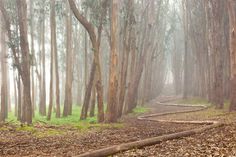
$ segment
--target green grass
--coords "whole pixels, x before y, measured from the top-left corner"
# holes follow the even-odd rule
[[[31,132],[38,137],[41,137],[53,135],[64,134],[65,132],[66,131],[61,131],[57,129],[49,129],[39,131],[33,127],[38,125],[47,126],[64,126],[71,127],[78,130],[78,132],[85,132],[89,129],[93,129],[114,128],[119,128],[124,127],[122,123],[107,124],[101,123],[97,123],[97,117],[89,117],[85,120],[80,120],[81,107],[79,106],[75,106],[74,104],[72,112],[72,115],[66,117],[56,118],[56,116],[55,112],[52,113],[51,120],[49,121],[47,120],[47,116],[41,116],[37,110],[35,113],[35,115],[33,119],[33,126],[21,126],[20,123],[14,115],[14,113],[10,112],[9,111],[8,118],[6,121],[16,125],[17,126],[16,130],[19,131],[24,131]],[[95,115],[97,113],[96,109],[95,111]]]
[[[67,130],[66,127],[72,128],[79,133],[84,133],[92,129],[96,129],[96,130],[108,128],[120,128],[124,127],[124,124],[122,123],[104,124],[106,123],[97,123],[97,119],[96,114],[97,114],[97,110],[95,110],[95,117],[89,117],[85,120],[80,120],[81,107],[79,106],[73,105],[72,115],[66,117],[56,118],[56,116],[55,112],[52,113],[51,120],[49,121],[47,120],[47,116],[41,116],[38,111],[35,111],[35,115],[33,119],[33,124],[32,126],[28,126],[20,124],[20,123],[15,116],[13,112],[9,112],[7,122],[14,125],[16,130],[16,131],[20,131],[32,133],[34,136],[39,137],[45,137],[50,136],[61,135],[66,134]],[[148,112],[150,109],[144,107],[138,106],[138,107],[134,109],[132,114],[139,114]],[[0,130],[7,130],[7,128],[2,127]],[[47,126],[55,126],[55,129],[54,127],[50,128]]]
[[[139,114],[146,113],[150,111],[151,110],[145,107],[139,106],[138,105],[135,109],[134,108],[132,113],[135,114]]]

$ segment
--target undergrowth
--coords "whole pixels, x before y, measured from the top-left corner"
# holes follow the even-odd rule
[[[85,132],[90,129],[94,129],[113,128],[119,128],[123,127],[123,123],[115,123],[109,124],[101,123],[97,123],[97,119],[96,114],[97,114],[97,110],[95,110],[95,117],[89,117],[85,120],[80,120],[81,107],[79,106],[73,106],[72,115],[70,115],[66,117],[61,116],[60,118],[56,118],[56,116],[55,112],[52,113],[51,120],[49,121],[47,120],[47,116],[44,116],[40,115],[38,111],[35,111],[35,114],[33,118],[33,124],[32,126],[28,126],[20,124],[20,123],[15,116],[13,112],[9,112],[8,117],[9,118],[5,121],[11,124],[16,126],[16,131],[25,131],[30,132],[37,136],[37,137],[41,137],[53,135],[60,135],[65,133],[66,132],[62,130],[46,128],[46,126],[55,126],[64,128],[65,127],[70,127],[75,129],[79,131],[80,132]],[[46,129],[42,130],[41,128],[41,130],[37,128],[39,126],[43,128],[45,126]],[[0,130],[7,130],[7,128],[2,127]],[[142,110],[138,108],[137,112],[142,112]]]

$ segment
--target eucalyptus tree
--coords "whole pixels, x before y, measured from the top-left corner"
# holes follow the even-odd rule
[[[5,29],[2,24],[0,29],[1,31],[1,49],[1,108],[0,121],[5,121],[5,120],[7,117],[7,111],[8,113],[7,106],[7,82],[7,56],[6,37],[6,33]],[[1,18],[2,20],[2,17]]]
[[[235,98],[236,92],[236,57],[235,59],[236,53],[236,39],[235,35],[236,23],[236,2],[232,0],[227,0],[227,5],[229,17],[230,25],[229,33],[230,35],[230,48],[231,66],[231,94],[230,107],[230,111],[235,111],[236,109],[236,96]]]
[[[67,10],[66,21],[66,74],[65,91],[65,96],[64,105],[63,116],[67,116],[72,114],[72,90],[73,72],[73,58],[72,41],[72,13],[69,6],[68,1],[66,1],[67,5],[66,6]]]
[[[18,0],[17,2],[17,6],[19,18],[18,19],[20,34],[20,38],[21,54],[22,58],[21,69],[21,75],[24,89],[23,92],[23,99],[24,105],[22,117],[22,122],[26,122],[27,124],[31,124],[32,122],[32,111],[31,92],[30,71],[30,57],[28,40],[27,33],[27,7],[26,0]]]
[[[117,120],[117,109],[118,103],[117,99],[118,93],[118,61],[117,42],[117,34],[118,16],[118,0],[112,0],[111,9],[111,46],[110,59],[109,78],[108,96],[106,116],[106,121],[109,122],[116,122]]]
[[[87,117],[88,107],[91,95],[93,82],[95,79],[95,74],[96,76],[96,89],[97,93],[98,113],[98,121],[100,122],[104,121],[104,116],[103,97],[103,93],[102,78],[100,61],[99,52],[100,44],[101,40],[101,36],[103,25],[104,20],[106,16],[106,12],[107,0],[102,1],[102,2],[98,1],[94,3],[90,1],[85,2],[91,4],[95,5],[99,5],[100,7],[95,6],[97,7],[95,8],[101,8],[102,12],[96,12],[98,13],[93,15],[98,16],[97,34],[96,36],[95,30],[95,26],[84,17],[77,8],[75,2],[72,0],[68,0],[71,8],[75,16],[80,23],[84,26],[88,33],[92,44],[93,49],[94,59],[90,74],[88,85],[86,89],[84,101],[80,119],[84,119]]]

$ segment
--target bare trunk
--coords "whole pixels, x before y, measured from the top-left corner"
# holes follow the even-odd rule
[[[112,3],[111,22],[111,46],[110,59],[109,78],[108,97],[108,102],[106,114],[107,114],[106,121],[107,122],[116,122],[117,120],[117,104],[118,84],[118,62],[117,43],[117,25],[118,21],[117,19],[118,15],[117,14],[118,6],[118,2],[117,0],[113,0]]]
[[[5,120],[7,117],[7,109],[8,105],[7,88],[7,81],[8,83],[7,76],[7,52],[6,47],[5,36],[6,36],[4,28],[1,28],[1,110],[0,121],[5,121]]]
[[[59,113],[61,112],[60,107],[60,87],[59,74],[58,70],[59,72],[58,65],[58,59],[57,44],[56,27],[55,6],[55,2],[52,2],[52,15],[51,19],[52,17],[53,37],[54,55],[55,70],[56,92],[56,118],[60,118],[61,114]],[[51,0],[53,1],[55,0]]]
[[[235,111],[236,109],[236,96],[235,98],[236,92],[236,38],[235,34],[236,26],[236,11],[235,13],[236,2],[232,0],[228,0],[228,8],[230,24],[229,35],[230,33],[230,47],[231,69],[231,89],[230,106],[230,111]]]
[[[95,111],[96,97],[96,90],[95,85],[92,90],[92,96],[90,104],[90,112],[89,116],[92,117],[96,116],[95,115]]]
[[[34,28],[33,21],[34,23],[33,19],[34,15],[33,14],[33,1],[30,1],[30,30],[31,44],[31,48],[32,62],[30,62],[34,65],[31,68],[31,81],[32,87],[31,92],[32,96],[31,94],[32,98],[32,111],[34,113],[32,113],[34,117],[35,104],[36,106],[35,101],[35,90],[34,75],[34,69],[36,68],[34,68],[36,60],[35,56],[34,41],[34,33],[33,35]]]
[[[72,69],[73,63],[73,59],[72,42],[72,17],[71,12],[68,5],[67,9],[68,13],[68,15],[66,18],[66,46],[66,75],[65,92],[65,98],[64,105],[63,116],[66,116],[71,115],[72,111],[72,85],[73,73]]]
[[[31,95],[30,72],[30,64],[29,47],[27,35],[27,7],[26,0],[18,0],[17,3],[17,4],[19,19],[18,19],[20,31],[20,40],[22,59],[22,71],[21,75],[23,84],[23,97],[24,107],[22,119],[22,122],[26,122],[28,124],[32,124],[32,110]]]
[[[40,83],[41,81],[40,86],[41,84],[40,90],[41,88],[40,92],[40,96],[39,109],[39,113],[44,116],[46,115],[46,81],[45,74],[46,76],[45,67],[46,69],[45,64],[45,14],[44,9],[43,7],[45,6],[40,6],[42,7],[41,9],[42,17],[41,26],[39,26],[43,29],[42,30],[40,38],[41,42],[41,52],[40,50],[41,56],[41,63],[40,70],[41,72]]]
[[[51,35],[51,59],[50,66],[51,64],[50,71],[50,89],[49,104],[48,111],[47,120],[50,120],[51,118],[52,111],[53,105],[53,98],[54,92],[53,88],[54,80],[54,74],[55,64],[54,63],[55,59],[54,61],[55,56],[56,40],[55,20],[55,0],[51,0],[51,5],[50,3],[51,7],[50,19]]]

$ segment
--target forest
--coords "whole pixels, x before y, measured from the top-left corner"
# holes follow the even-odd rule
[[[236,156],[236,6],[236,0],[0,0],[0,156],[57,156],[98,157],[112,156],[117,157],[154,157],[231,156]]]

